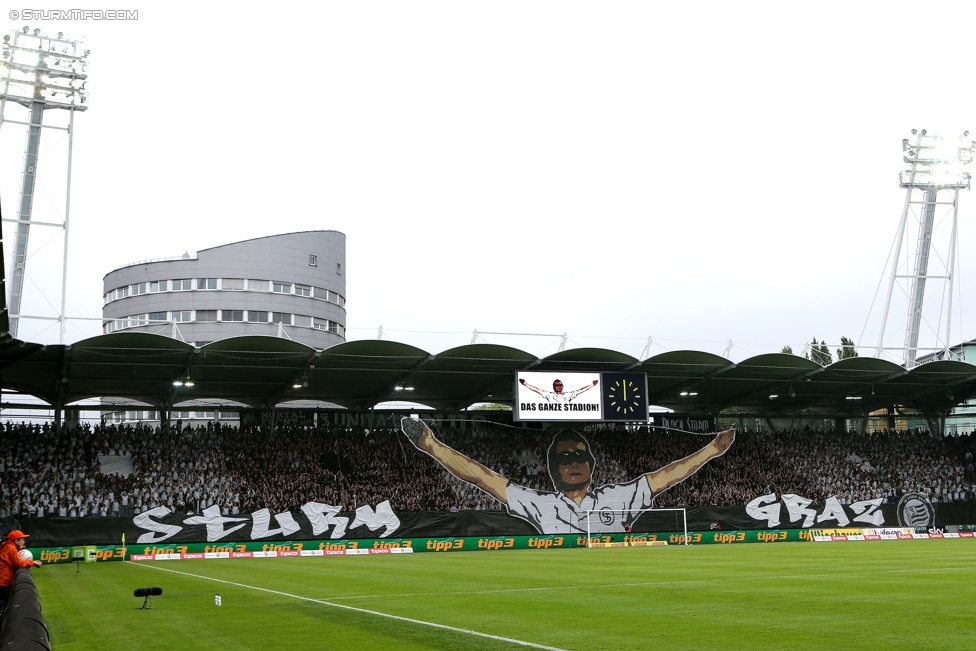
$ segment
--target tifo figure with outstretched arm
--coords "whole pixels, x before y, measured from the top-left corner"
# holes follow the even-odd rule
[[[571,401],[580,394],[588,390],[597,385],[598,380],[593,380],[592,384],[586,385],[574,391],[565,392],[563,384],[558,378],[553,383],[553,391],[544,390],[527,383],[523,378],[518,381],[528,389],[540,395],[548,402],[560,402],[567,403]]]
[[[529,521],[542,533],[587,533],[587,511],[605,510],[599,521],[590,525],[590,532],[622,532],[636,520],[641,510],[651,508],[655,495],[681,482],[696,472],[710,460],[725,453],[734,442],[735,432],[732,428],[720,433],[708,444],[693,454],[624,483],[590,489],[595,459],[584,436],[574,430],[561,430],[554,437],[547,453],[548,469],[556,491],[540,491],[513,484],[506,478],[451,448],[436,438],[430,428],[420,420],[403,417],[400,427],[413,445],[431,456],[453,475],[476,486],[505,504],[510,514]]]

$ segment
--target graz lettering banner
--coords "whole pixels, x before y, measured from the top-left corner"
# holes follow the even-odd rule
[[[267,508],[250,514],[222,515],[213,507],[196,516],[176,515],[163,506],[130,518],[27,518],[10,522],[10,526],[31,532],[31,547],[120,544],[124,536],[129,546],[193,543],[264,542],[314,540],[368,540],[489,536],[532,536],[541,534],[533,524],[502,511],[428,512],[393,512],[388,503],[361,507],[354,512],[342,512],[335,506],[312,502],[305,504],[299,512],[271,513]],[[921,521],[921,511],[905,500],[897,504],[882,504],[875,500],[845,505],[832,498],[819,505],[797,495],[768,495],[757,498],[744,506],[688,509],[688,531],[724,531],[786,529],[815,529],[853,527],[943,526],[976,522],[976,503],[942,503],[930,508],[931,520]],[[628,524],[631,533],[677,531],[674,512],[645,513]],[[563,523],[547,527],[545,534],[586,535],[585,522],[576,527]],[[602,532],[614,531],[611,514],[604,514]],[[623,520],[618,520],[620,533],[625,532]]]

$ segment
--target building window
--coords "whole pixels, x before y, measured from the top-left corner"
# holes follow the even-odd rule
[[[336,267],[336,271],[337,275],[342,275],[342,270],[341,263],[337,263]]]
[[[275,293],[282,293],[291,294],[291,283],[285,283],[276,281],[272,283],[272,291]]]
[[[196,321],[201,322],[213,322],[217,321],[217,310],[196,310]]]
[[[161,323],[167,321],[167,312],[150,312],[148,318],[150,323]]]
[[[197,290],[213,290],[217,289],[217,278],[201,278],[197,280]]]
[[[152,293],[167,291],[168,281],[164,279],[163,281],[151,282],[149,286],[149,291]]]
[[[247,310],[247,321],[255,323],[268,323],[268,311],[263,311]]]
[[[301,315],[295,314],[293,320],[293,324],[297,327],[312,327],[312,317],[305,315]]]
[[[269,288],[269,281],[265,280],[257,280],[247,279],[247,289],[253,291],[262,291],[267,292]]]
[[[244,279],[238,278],[224,278],[221,282],[221,290],[235,290],[242,291],[244,288]]]
[[[178,279],[173,281],[173,291],[188,291],[192,289],[192,279]]]
[[[338,333],[338,325],[337,323],[333,321],[329,321],[328,326],[328,332],[335,334]]]
[[[309,297],[311,296],[311,287],[307,286],[299,285],[295,284],[295,294],[297,295]]]
[[[172,321],[177,322],[190,322],[192,319],[192,311],[172,311]]]
[[[116,293],[118,298],[126,298],[129,294],[129,287],[127,286],[117,288]]]
[[[284,313],[272,312],[271,317],[272,323],[276,323],[288,325],[291,325],[292,317],[291,313]]]
[[[142,294],[147,293],[147,283],[139,283],[132,286],[132,295],[138,295]]]
[[[244,322],[244,310],[221,310],[221,317],[223,321]]]
[[[309,254],[308,258],[308,262],[309,266],[317,267],[317,256],[313,254]]]

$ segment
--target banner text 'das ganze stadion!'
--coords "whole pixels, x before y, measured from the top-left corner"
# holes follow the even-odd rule
[[[515,380],[515,420],[522,421],[628,421],[646,422],[648,417],[646,378],[644,373],[607,372],[601,373],[531,372],[517,372]]]

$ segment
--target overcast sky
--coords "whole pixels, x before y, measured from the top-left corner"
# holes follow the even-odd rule
[[[71,317],[101,317],[103,275],[121,265],[283,232],[333,228],[347,234],[347,338],[385,337],[437,352],[472,341],[472,331],[569,335],[568,347],[600,346],[641,357],[651,336],[650,354],[686,348],[725,354],[736,361],[790,345],[798,354],[812,336],[836,345],[844,335],[869,348],[877,343],[884,292],[876,297],[904,204],[901,142],[914,127],[953,136],[976,127],[972,40],[975,3],[868,3],[452,2],[335,2],[212,7],[206,3],[125,3],[107,8],[138,10],[138,20],[27,21],[0,15],[3,33],[26,25],[78,37],[91,49],[89,109],[75,119],[67,314]],[[59,303],[62,245],[57,230],[34,227],[23,312],[37,314]],[[960,294],[954,302],[953,340],[972,339],[976,196],[963,192],[960,213]],[[64,132],[46,131],[34,219],[51,221],[62,214]],[[15,217],[25,136],[21,127],[0,128],[0,196],[5,219]],[[483,334],[478,340],[517,346],[539,356],[557,352],[559,338]],[[24,320],[20,338],[57,343],[57,326]],[[71,320],[68,343],[100,333],[97,321]],[[12,255],[12,224],[3,223],[8,262]],[[904,308],[897,307],[891,328],[903,328]],[[24,110],[13,106],[6,117],[24,120]],[[41,9],[78,6],[45,1]]]

